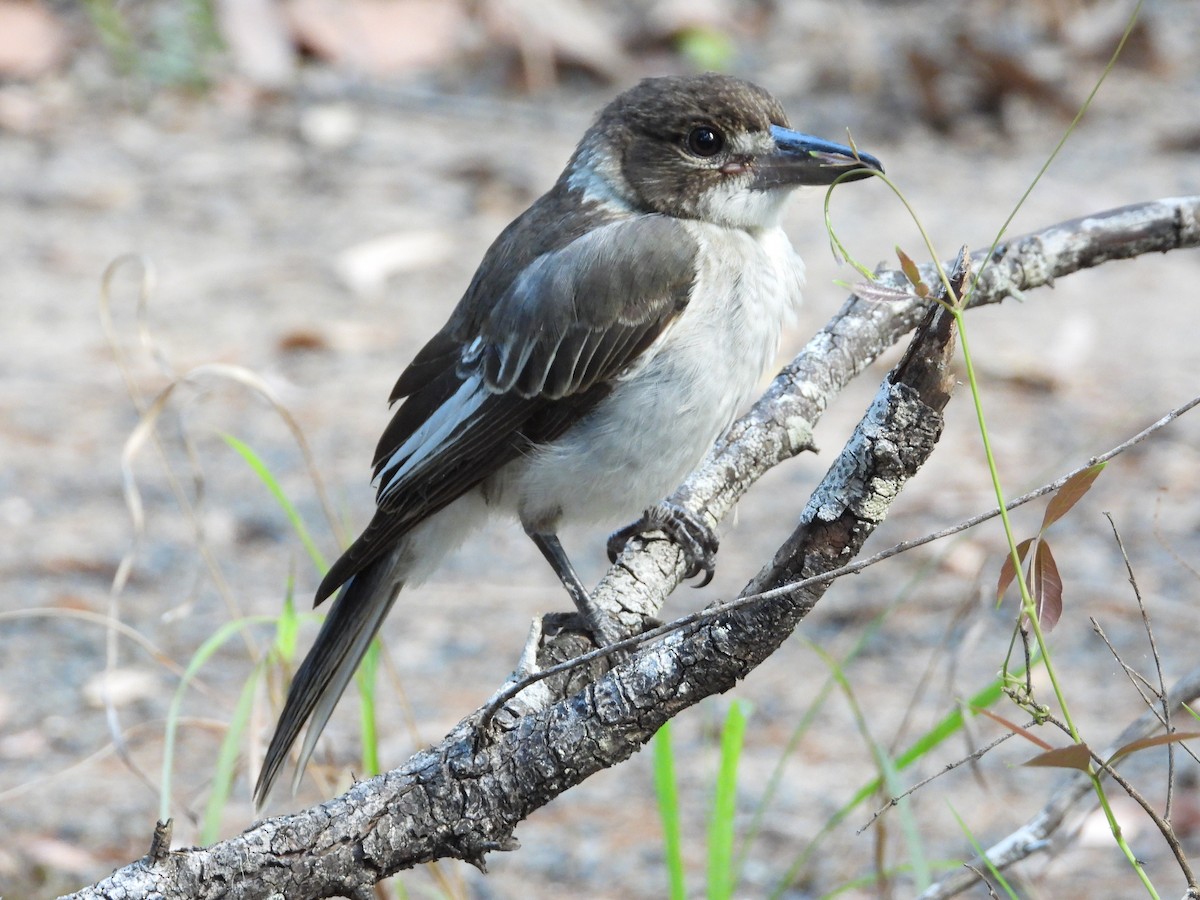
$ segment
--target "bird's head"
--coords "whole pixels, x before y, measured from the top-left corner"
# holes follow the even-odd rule
[[[867,177],[867,169],[883,170],[879,159],[848,147],[792,131],[778,101],[762,88],[731,76],[712,74],[646,79],[611,101],[582,140],[565,174],[569,188],[581,191],[585,199],[614,203],[642,212],[650,212],[744,228],[776,225],[788,191],[800,185],[826,185],[845,172],[862,169],[850,178]]]

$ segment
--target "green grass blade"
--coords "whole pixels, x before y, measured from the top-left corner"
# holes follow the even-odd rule
[[[978,857],[984,860],[986,867],[1004,890],[1010,900],[1019,900],[1019,896],[1006,881],[1000,871],[987,856],[985,850],[969,829],[954,807],[950,804],[950,810]]]
[[[964,710],[991,707],[1003,696],[1004,681],[998,677],[966,701],[960,704],[924,733],[905,750],[891,759],[896,772],[904,770],[962,729],[964,722]],[[792,863],[771,896],[780,897],[806,867],[818,848],[822,839],[830,833],[869,797],[877,793],[883,785],[882,778],[876,778],[863,786],[827,820],[820,830]],[[1020,676],[1024,669],[1010,671],[1010,675]]]
[[[714,900],[727,900],[732,897],[734,888],[733,871],[733,853],[737,790],[737,770],[744,739],[747,719],[742,701],[734,701],[730,707],[722,729],[720,765],[715,792],[714,806],[708,829],[708,897]]]
[[[814,694],[810,703],[790,735],[769,777],[762,795],[753,811],[735,860],[735,883],[740,880],[752,847],[762,830],[768,809],[777,795],[783,780],[787,763],[794,755],[804,737],[809,731],[832,694],[835,682],[830,676]]]
[[[874,759],[880,775],[875,782],[887,788],[889,796],[898,797],[904,792],[896,761],[881,742],[874,737],[869,721],[857,699],[856,694],[843,666],[827,652],[814,644],[814,650],[826,665],[841,689],[850,706],[852,715],[863,741]],[[932,878],[920,834],[908,802],[902,800],[897,806],[897,812],[908,849],[910,862],[917,888],[923,889],[931,883]]]
[[[880,876],[876,873],[871,873],[846,882],[821,895],[821,900],[830,900],[851,893],[856,897],[873,896],[878,893]],[[948,873],[961,869],[961,859],[934,860],[931,867],[940,873]],[[912,867],[903,863],[888,867],[883,873],[890,882],[900,875],[912,873]]]
[[[314,541],[297,510],[265,463],[247,444],[230,434],[221,434],[224,440],[252,469],[276,500],[320,573],[328,571],[328,563]]]
[[[201,843],[207,844],[217,839],[222,816],[232,790],[232,784],[238,758],[238,747],[245,732],[257,687],[264,673],[264,664],[261,660],[244,684],[219,752],[209,799],[206,808],[201,833]],[[294,573],[290,572],[282,611],[275,621],[275,636],[271,647],[275,659],[290,662],[294,656],[300,618],[296,613],[294,599]]]
[[[1004,694],[1004,680],[998,677],[981,690],[950,712],[919,737],[905,750],[894,758],[894,764],[898,772],[905,769],[962,729],[964,722],[964,709],[987,708],[996,703]],[[878,778],[857,792],[848,805],[853,807],[879,790],[882,785]],[[1024,670],[1010,670],[1010,674],[1019,677]]]
[[[830,675],[813,696],[800,721],[793,730],[768,780],[762,796],[753,813],[735,861],[735,882],[739,881],[751,848],[761,830],[767,810],[778,792],[788,760],[793,757],[801,741],[811,728],[833,691],[835,679]],[[844,669],[856,658],[880,630],[891,613],[894,606],[878,614],[862,631],[853,645],[839,662]],[[808,644],[813,647],[814,642],[809,639]]]
[[[653,762],[654,782],[663,830],[664,853],[667,870],[670,900],[686,900],[687,895],[682,854],[681,818],[677,783],[674,768],[674,754],[671,738],[671,724],[668,720],[659,730],[653,740]]]
[[[933,880],[930,861],[926,853],[921,833],[909,798],[905,797],[896,804],[896,810],[907,847],[914,882],[917,889],[923,891],[931,885]],[[903,794],[904,788],[895,760],[880,742],[872,740],[871,747],[890,796],[899,797]],[[863,726],[863,738],[869,739],[864,719]]]
[[[172,790],[172,774],[175,740],[182,701],[188,685],[198,671],[225,642],[249,626],[274,622],[274,616],[250,616],[224,624],[197,649],[184,672],[172,698],[167,714],[165,730],[162,771],[160,782],[160,805],[159,820],[164,821],[170,818],[170,801]]]
[[[376,712],[376,677],[381,649],[380,639],[375,638],[371,643],[359,667],[356,675],[360,699],[360,731],[362,747],[362,768],[365,775],[369,777],[380,774]]]
[[[275,653],[279,659],[288,662],[292,661],[295,656],[299,627],[300,617],[296,611],[294,600],[294,578],[290,573],[283,609],[275,621],[276,627],[275,635],[273,644]]]
[[[223,814],[231,794],[234,775],[237,767],[240,743],[245,733],[257,688],[262,675],[262,667],[258,666],[244,684],[240,696],[219,751],[211,789],[205,811],[200,837],[201,845],[208,845],[219,837]]]

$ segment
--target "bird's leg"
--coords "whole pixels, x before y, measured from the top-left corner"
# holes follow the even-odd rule
[[[590,631],[597,646],[604,646],[624,636],[611,618],[591,603],[589,595],[556,535],[552,533],[529,532],[530,537],[558,576],[574,603],[579,614]]]
[[[571,597],[581,615],[586,616],[589,606],[588,593],[556,535],[543,533],[531,533],[530,537],[554,570]]]
[[[647,510],[639,520],[614,532],[608,539],[607,548],[610,561],[614,562],[630,540],[657,531],[663,532],[683,551],[688,567],[685,578],[693,578],[703,573],[704,579],[697,587],[704,587],[711,581],[715,571],[715,557],[719,543],[716,533],[697,516],[684,508],[665,500]]]

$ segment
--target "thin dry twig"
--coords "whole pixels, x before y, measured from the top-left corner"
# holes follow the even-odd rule
[[[493,696],[485,708],[485,722],[520,693],[540,681],[635,648],[669,634],[704,622],[716,616],[759,602],[768,601],[849,575],[856,574],[871,566],[930,543],[960,533],[999,516],[999,506],[937,531],[893,545],[868,557],[821,574],[802,579],[765,591],[713,604],[702,610],[679,617],[669,622],[534,672],[522,672],[520,678],[505,685]],[[1200,395],[1180,405],[1128,439],[1058,478],[1006,503],[1005,509],[1010,511],[1058,490],[1074,477],[1098,464],[1110,461],[1165,428],[1181,416],[1200,404]],[[1026,647],[1026,669],[1028,673],[1030,656]]]
[[[1122,556],[1131,587],[1135,595],[1156,670],[1158,684],[1157,695],[1163,713],[1162,720],[1167,733],[1173,732],[1171,709],[1165,699],[1166,690],[1161,661],[1147,609],[1134,571],[1123,541],[1111,514],[1106,512],[1106,516]],[[1171,817],[1174,783],[1174,744],[1167,746],[1168,754],[1168,763],[1166,793],[1164,808],[1164,817],[1169,821]]]
[[[1022,826],[991,846],[986,852],[990,864],[1002,870],[1025,858],[1049,850],[1052,838],[1064,823],[1069,813],[1089,797],[1094,797],[1092,776],[1088,773],[1075,771],[1069,774],[1053,792],[1045,805]],[[1107,759],[1120,748],[1149,735],[1161,727],[1158,710],[1151,709],[1125,728],[1110,746],[1096,755],[1099,760]],[[955,872],[936,882],[919,895],[919,900],[943,900],[962,892],[975,883],[974,876],[967,872]],[[1166,701],[1174,709],[1200,697],[1200,666],[1185,675],[1166,692]],[[984,868],[989,864],[977,856],[969,862],[975,868]]]
[[[1169,822],[1157,813],[1153,806],[1128,780],[1124,778],[1111,762],[1113,754],[1107,752],[1103,758],[1095,752],[1089,750],[1089,755],[1099,771],[1117,783],[1134,802],[1138,804],[1152,821],[1170,848],[1188,884],[1189,892],[1200,890],[1189,862],[1173,829]],[[1045,720],[1069,736],[1071,732],[1065,723],[1053,716],[1047,716]]]
[[[947,764],[940,770],[912,785],[900,794],[890,797],[884,805],[876,810],[866,822],[856,830],[855,834],[861,834],[886,812],[897,805],[903,800],[932,782],[966,764],[976,762],[992,750],[1012,737],[1016,733],[1009,731],[969,754],[959,759]]]

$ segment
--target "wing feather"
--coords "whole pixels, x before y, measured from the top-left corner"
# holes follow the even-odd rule
[[[500,277],[505,261],[493,255],[512,252],[513,240],[505,238],[494,244],[466,295],[445,327],[422,349],[396,383],[392,399],[403,399],[376,450],[377,512],[365,532],[332,567],[318,590],[317,603],[393,547],[400,537],[537,443],[552,440],[609,391],[611,382],[642,355],[685,306],[694,280],[695,241],[676,219],[643,214],[601,225],[526,263],[515,277]],[[491,282],[507,285],[498,296],[485,295]]]

